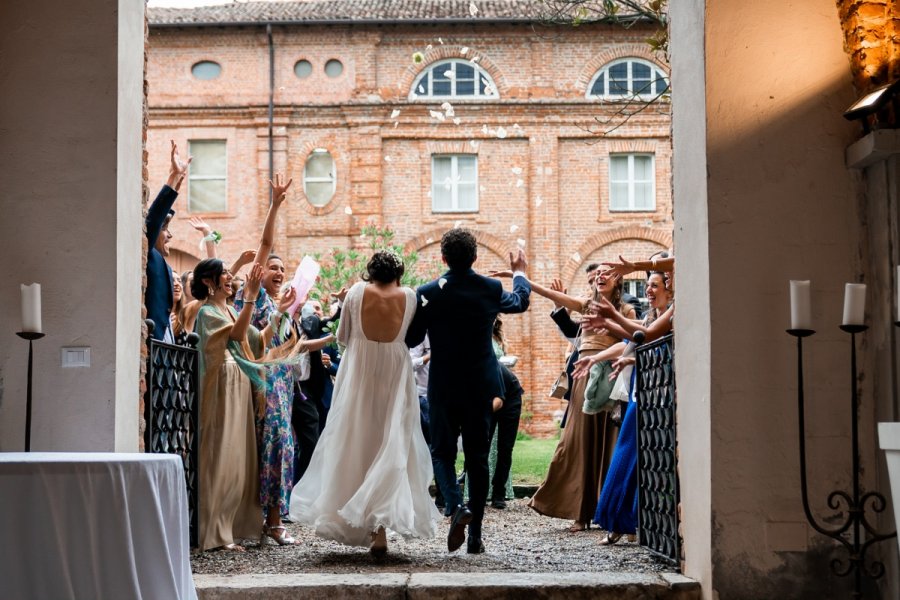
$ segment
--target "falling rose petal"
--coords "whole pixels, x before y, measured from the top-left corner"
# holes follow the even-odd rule
[[[507,137],[507,133],[506,129],[501,126],[496,131],[496,137],[502,139],[506,138]]]
[[[471,1],[469,4],[469,14],[473,17],[477,15],[479,11],[477,6],[475,2]]]
[[[517,176],[522,174],[523,170],[521,167],[512,167],[511,170],[513,174],[517,175]]]
[[[461,123],[461,118],[457,117],[453,119],[453,123],[456,125],[460,125]]]
[[[514,224],[510,226],[510,233],[515,233],[519,228],[519,226]]]
[[[460,228],[462,224],[462,222],[461,220],[457,220],[454,224],[454,228]]]
[[[442,122],[446,119],[445,114],[439,111],[430,110],[429,113],[431,117]]]
[[[475,56],[477,57],[473,57],[471,60],[472,63],[478,63],[480,57]]]
[[[443,72],[443,76],[447,78],[448,79],[454,79],[455,75],[453,71],[449,69]]]
[[[392,162],[392,160],[393,160],[391,156],[385,156],[384,159],[387,162]]]
[[[479,143],[475,140],[469,140],[469,144],[472,148],[477,150]]]
[[[516,188],[519,188],[524,186],[524,180],[520,178],[521,179],[517,179],[515,185]]]
[[[524,249],[526,245],[526,240],[521,238],[520,238],[517,239],[517,244],[520,248]]]
[[[424,308],[427,305],[428,301],[426,297],[422,295],[421,299],[421,303]]]
[[[468,53],[469,49],[468,47],[462,47],[460,51],[461,55],[465,55]]]
[[[444,278],[440,278],[438,282],[439,288],[441,288],[442,289],[447,282],[448,281]]]
[[[543,201],[540,195],[538,195],[535,200],[535,203],[536,207],[540,207]]]
[[[417,88],[417,93],[420,94],[424,94],[425,92],[424,88],[422,84],[420,84]]]
[[[400,109],[394,109],[391,114],[390,117],[390,119],[396,119],[401,113]]]
[[[430,244],[434,243],[434,239],[432,238],[427,238],[426,241],[426,245],[430,245]]]
[[[352,209],[350,206],[346,206],[344,210],[345,214],[350,215],[352,215],[353,214]]]
[[[581,255],[577,252],[576,252],[571,255],[571,259],[572,261],[580,263],[582,259]]]

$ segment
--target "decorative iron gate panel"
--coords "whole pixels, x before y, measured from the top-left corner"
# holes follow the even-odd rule
[[[638,492],[639,543],[667,559],[676,566],[680,566],[681,550],[678,510],[680,500],[677,464],[675,373],[674,368],[674,339],[671,334],[656,341],[639,346],[636,352],[637,362]]]
[[[146,373],[147,382],[145,399],[145,452],[179,454],[183,463],[188,500],[190,531],[190,543],[192,547],[198,546],[199,481],[198,477],[199,423],[198,351],[195,347],[200,338],[192,332],[187,339],[191,347],[167,344],[148,337],[149,358]],[[147,320],[148,329],[152,331],[153,323]]]

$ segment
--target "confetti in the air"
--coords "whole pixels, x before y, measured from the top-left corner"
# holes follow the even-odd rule
[[[496,137],[500,139],[503,139],[507,137],[507,133],[506,129],[501,126],[496,131]]]
[[[450,69],[447,70],[443,72],[443,76],[448,79],[454,79],[455,77],[454,71]]]
[[[571,255],[571,259],[576,262],[580,263],[582,259],[581,255],[577,252],[576,252]]]
[[[524,249],[526,245],[526,240],[521,238],[520,238],[517,239],[517,244],[520,248]]]
[[[384,159],[387,162],[392,162],[392,160],[393,160],[391,156],[385,156]]]
[[[514,123],[513,125],[513,129],[521,129],[520,125],[518,123]]]
[[[444,43],[441,37],[440,38],[439,36],[438,41],[442,46]]]
[[[447,282],[448,281],[444,278],[440,278],[438,282],[439,288],[441,288],[442,289]]]
[[[428,301],[426,297],[422,295],[421,299],[421,303],[424,308],[427,305]]]
[[[427,238],[426,241],[426,245],[430,245],[430,244],[434,243],[434,239],[432,238]]]
[[[515,233],[519,228],[519,226],[514,224],[510,226],[510,233]]]
[[[543,201],[541,196],[539,195],[538,195],[535,200],[535,205],[536,207],[540,207]]]
[[[471,60],[472,63],[476,63],[478,62],[480,57],[476,57],[478,56],[474,57]]]
[[[513,174],[517,175],[517,176],[522,174],[523,170],[521,167],[512,167],[511,170]]]
[[[488,124],[483,124],[482,129],[482,133],[487,135],[488,133],[489,135],[490,131],[487,125]]]
[[[477,6],[475,2],[471,1],[469,4],[469,14],[473,17],[477,15],[479,11]]]
[[[424,54],[421,52],[416,52],[412,55],[412,59],[415,64],[421,64],[424,60]]]
[[[442,122],[444,121],[446,117],[445,117],[444,113],[440,112],[441,111],[430,110],[429,113],[431,117],[437,120]]]
[[[545,263],[539,261],[539,262],[536,263],[536,267],[540,270],[544,270],[545,268]]]
[[[479,143],[475,140],[469,140],[469,142],[468,142],[470,146],[471,147],[476,150],[478,149]]]
[[[467,47],[462,47],[460,51],[460,52],[463,56],[467,54],[469,50],[469,48]]]
[[[352,215],[352,209],[350,206],[346,206],[344,210],[345,214],[350,215]]]
[[[454,224],[454,228],[458,228],[462,226],[462,222],[461,220],[457,220]]]
[[[461,123],[461,118],[459,117],[455,117],[453,120],[454,124],[456,125],[460,125]]]
[[[516,188],[519,188],[524,186],[524,180],[520,178],[516,180],[516,185],[515,183]]]
[[[398,118],[401,113],[400,109],[395,109],[391,112],[390,119],[394,119]]]
[[[417,88],[417,93],[420,94],[424,94],[425,92],[424,86],[421,83]]]
[[[441,104],[441,109],[444,110],[446,117],[454,117],[455,113],[453,106],[449,102],[445,102]]]

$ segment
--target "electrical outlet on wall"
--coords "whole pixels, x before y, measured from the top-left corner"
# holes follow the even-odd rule
[[[61,350],[61,366],[64,368],[81,368],[90,367],[91,363],[90,347],[63,347]]]

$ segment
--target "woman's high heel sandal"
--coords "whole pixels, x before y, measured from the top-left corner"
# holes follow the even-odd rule
[[[612,545],[617,543],[623,536],[623,534],[613,532],[609,532],[605,538],[599,542],[601,546],[602,545]]]
[[[274,540],[279,546],[292,545],[296,544],[296,540],[287,534],[286,527],[282,525],[277,525],[273,526],[263,525],[262,532],[260,538],[260,546],[265,546],[270,538]]]

